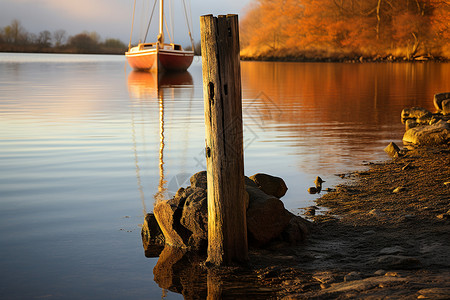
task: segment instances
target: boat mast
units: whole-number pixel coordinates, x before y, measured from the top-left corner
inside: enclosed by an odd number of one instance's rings
[[[129,52],[131,48],[132,38],[134,24],[135,10],[136,4],[136,0],[134,0],[133,10],[132,23],[130,37],[130,39],[128,47],[128,50]]]
[[[160,22],[158,38],[158,42],[161,44],[165,43],[164,42],[164,34],[163,30],[164,16],[164,1],[162,0],[160,0]]]

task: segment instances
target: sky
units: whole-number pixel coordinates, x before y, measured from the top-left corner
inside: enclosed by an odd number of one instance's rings
[[[10,24],[12,20],[17,19],[28,32],[37,34],[44,30],[54,31],[60,29],[65,29],[68,35],[74,35],[86,31],[95,31],[103,38],[117,38],[128,44],[130,37],[134,0],[0,0],[0,27],[2,28]],[[190,3],[193,27],[192,33],[195,41],[200,41],[200,33],[199,16],[207,14],[219,15],[226,14],[238,14],[241,19],[250,2],[256,0],[184,0]],[[174,13],[175,42],[180,43],[184,46],[190,44],[187,32],[185,18],[183,14],[183,0],[171,0]],[[133,42],[139,40],[145,31],[146,26],[144,20],[149,18],[142,16],[142,12],[147,12],[147,16],[151,10],[154,0],[136,0],[136,13],[133,34]],[[155,18],[152,27],[158,27]],[[166,0],[166,17],[169,8]],[[149,41],[154,40],[149,33]],[[154,18],[158,17],[157,12]]]

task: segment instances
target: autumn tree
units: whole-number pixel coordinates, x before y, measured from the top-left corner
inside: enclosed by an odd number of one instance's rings
[[[445,0],[301,0],[257,0],[251,7],[241,23],[241,36],[244,56],[252,52],[258,55],[275,56],[298,55],[310,51],[323,56],[354,55],[374,56],[391,54],[411,57],[420,54],[438,53],[450,43],[449,30],[450,2]]]

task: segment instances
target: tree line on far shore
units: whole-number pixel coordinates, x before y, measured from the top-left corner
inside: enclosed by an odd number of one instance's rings
[[[97,53],[106,54],[122,54],[127,50],[127,46],[119,39],[109,38],[102,40],[99,34],[95,32],[89,32],[85,31],[70,37],[66,31],[62,29],[51,32],[47,30],[42,31],[37,34],[29,33],[21,24],[19,20],[13,20],[10,24],[0,29],[0,52],[25,52],[68,53],[91,54]]]
[[[440,59],[450,59],[450,2],[445,0],[286,0],[253,0],[252,5],[242,20],[240,28],[241,40],[241,56],[249,58],[274,59],[286,58],[301,59],[355,58],[362,59],[388,58],[395,60]]]

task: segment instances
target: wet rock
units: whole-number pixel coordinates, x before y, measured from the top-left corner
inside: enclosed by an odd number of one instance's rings
[[[203,189],[199,188],[186,199],[184,206],[182,210],[182,214],[180,222],[184,227],[190,230],[192,234],[207,240],[208,219],[207,192]]]
[[[249,195],[249,206],[247,212],[247,226],[250,240],[255,244],[259,246],[266,244],[276,237],[279,236],[288,225],[292,217],[288,211],[284,209],[284,204],[277,198],[271,195],[266,194],[262,190],[250,186],[246,186],[246,189]]]
[[[446,144],[450,142],[450,124],[441,120],[436,123],[432,125],[422,126],[412,128],[405,132],[403,138],[403,142],[406,143],[423,146],[435,146],[442,145]]]
[[[309,194],[315,194],[319,192],[316,187],[309,187],[307,191],[308,191]]]
[[[423,121],[423,120],[431,118],[432,115],[431,112],[423,108],[419,107],[414,107],[410,108],[407,108],[403,109],[401,113],[401,119],[403,124],[408,119],[413,119],[417,120],[418,119]]]
[[[286,193],[288,189],[283,179],[279,177],[277,177],[262,173],[258,173],[249,177],[258,187],[260,189],[265,193],[272,196],[279,198],[283,197]]]
[[[158,202],[154,208],[154,214],[159,225],[164,235],[166,244],[175,247],[187,248],[187,242],[191,233],[184,227],[180,223],[182,212],[184,202],[179,198],[174,198],[172,199]]]
[[[160,288],[184,295],[184,299],[206,299],[207,295],[206,286],[204,287],[198,284],[200,278],[206,277],[205,270],[200,266],[200,262],[205,260],[203,257],[197,256],[194,252],[190,252],[183,249],[166,246],[162,252],[153,270],[154,280]]]
[[[400,148],[393,142],[391,142],[384,150],[389,156],[394,158],[399,156]]]
[[[192,176],[190,178],[191,187],[194,188],[200,188],[206,190],[207,188],[207,172],[205,171],[201,171],[199,172],[198,172]]]
[[[445,100],[450,99],[450,93],[437,93],[439,94],[435,94],[434,97],[433,103],[435,107],[438,111],[441,111],[442,109],[442,102]]]
[[[417,259],[413,257],[406,256],[400,255],[383,255],[377,259],[376,263],[381,266],[385,268],[392,269],[415,269],[420,267],[420,261]]]
[[[141,236],[146,257],[158,257],[163,248],[165,243],[165,239],[163,234],[161,230],[153,213],[148,213],[145,218],[141,231]]]

